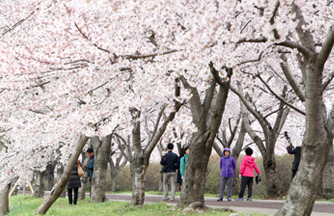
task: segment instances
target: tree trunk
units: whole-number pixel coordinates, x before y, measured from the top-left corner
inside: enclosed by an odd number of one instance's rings
[[[35,173],[34,190],[34,195],[32,196],[37,197],[44,197],[45,193],[45,186],[44,181],[46,172],[45,171],[41,172],[40,171],[36,171]]]
[[[323,189],[323,198],[328,200],[334,198],[334,160],[333,145],[330,145],[329,150],[328,157],[328,161],[325,167],[323,179],[322,183]]]
[[[116,185],[117,170],[114,168],[115,169],[111,170],[111,181],[112,181],[111,185],[112,189],[112,192],[116,192],[117,190],[116,186],[117,184]]]
[[[57,163],[56,162],[56,161],[52,162],[49,162],[46,169],[48,184],[48,189],[49,191],[53,189],[52,188],[54,184],[54,169]]]
[[[93,181],[92,188],[91,202],[102,202],[106,201],[105,191],[106,187],[106,179],[107,167],[110,156],[111,150],[111,136],[113,135],[109,135],[105,137],[104,137],[102,141],[101,146],[98,147],[100,148],[93,148],[96,149],[94,153],[94,172],[92,180]]]
[[[114,163],[111,157],[109,159],[110,170],[111,178],[112,183],[111,181],[111,188],[112,192],[116,192],[117,188],[116,190],[116,178],[118,171],[117,173],[117,168]]]
[[[8,201],[9,189],[8,184],[3,184],[3,186],[1,186],[0,191],[0,215],[5,215],[9,213],[9,199]]]
[[[61,179],[61,175],[62,176],[64,172],[64,168],[63,164],[59,163],[57,166],[57,181],[58,183]],[[65,187],[63,191],[60,196],[60,197],[64,197],[65,199],[66,195],[66,189]]]
[[[163,191],[163,174],[161,174],[159,180],[159,187],[158,191],[161,192]]]
[[[177,207],[181,208],[185,207],[194,202],[200,202],[204,204],[204,195],[208,161],[211,154],[213,143],[220,125],[224,111],[230,85],[230,81],[221,84],[221,78],[217,77],[219,72],[214,68],[212,63],[210,61],[210,66],[211,72],[216,80],[211,82],[210,86],[206,91],[203,103],[201,101],[199,93],[197,89],[190,86],[185,79],[182,79],[184,86],[192,91],[192,96],[189,101],[191,109],[194,124],[196,125],[198,131],[193,136],[190,144],[188,160],[186,164],[184,177],[181,192],[180,200],[177,205]],[[227,69],[229,81],[232,75],[232,69]],[[218,82],[220,86],[218,92],[216,92],[216,82]]]
[[[80,200],[84,200],[85,199],[85,195],[88,179],[88,173],[86,169],[83,169],[84,173],[84,175],[81,179],[81,187],[79,189],[78,199]],[[81,153],[82,157],[82,165],[87,165],[88,163],[89,158],[87,156],[86,158],[86,153],[84,152]]]
[[[277,197],[278,193],[278,189],[276,181],[276,172],[274,167],[272,166],[268,166],[270,167],[264,167],[265,174],[266,178],[266,182],[267,196],[270,197],[274,198]]]
[[[196,132],[195,137],[199,136],[196,142],[192,142],[189,149],[189,155],[187,160],[185,173],[181,191],[181,198],[177,206],[181,208],[187,206],[192,203],[197,202],[204,203],[204,199],[205,185],[207,170],[208,161],[211,154],[212,146],[208,146],[208,135],[210,134],[201,131],[197,133]]]
[[[89,178],[88,174],[89,175],[86,169],[83,169],[84,173],[84,175],[81,179],[81,188],[79,190],[78,199],[80,200],[84,200],[85,198],[85,194],[88,181],[89,183]],[[88,157],[84,160],[83,164],[86,165],[88,164],[89,157],[88,159]]]
[[[322,185],[323,185],[323,198],[328,199],[333,199],[334,197],[334,154],[333,145],[330,145],[329,148],[328,161],[325,168],[324,173]],[[332,131],[328,134],[330,135],[329,140],[330,143],[333,143],[334,131],[333,127],[334,121],[334,105],[332,105],[331,111],[330,111],[328,119],[332,127],[328,127],[329,129],[332,128]]]
[[[66,166],[63,174],[61,178],[62,179],[59,179],[57,183],[38,209],[38,213],[41,214],[46,214],[46,213],[53,203],[55,202],[66,187],[67,183],[72,171],[75,164],[80,154],[88,139],[85,135],[81,135],[76,145],[75,150],[72,154]]]
[[[324,113],[325,113],[325,107],[323,103],[322,88],[322,67],[316,67],[311,63],[305,67],[307,71],[307,79],[304,80],[306,88],[306,131],[302,146],[302,156],[298,171],[290,186],[290,189],[285,203],[281,210],[275,214],[278,216],[285,215],[297,216],[301,215],[306,216],[311,215],[312,210],[319,188],[321,184],[324,170],[328,157],[329,146],[332,145],[332,140],[329,139],[329,132],[325,125],[326,121]]]
[[[145,176],[147,168],[148,162],[148,158],[150,157],[146,158],[144,156],[143,151],[142,151],[135,153],[132,159],[132,163],[130,163],[131,176],[132,182],[132,196],[131,205],[134,206],[138,205],[141,206],[144,204],[145,196],[145,185],[146,181]]]

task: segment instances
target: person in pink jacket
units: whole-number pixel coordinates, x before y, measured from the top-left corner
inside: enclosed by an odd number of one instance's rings
[[[248,188],[248,197],[245,201],[252,201],[252,189],[254,174],[253,170],[254,168],[258,175],[260,175],[260,171],[257,166],[255,162],[255,158],[251,156],[253,153],[253,151],[249,146],[245,151],[246,154],[243,159],[241,163],[240,169],[239,176],[241,179],[240,192],[236,201],[243,201],[244,192],[247,184]]]

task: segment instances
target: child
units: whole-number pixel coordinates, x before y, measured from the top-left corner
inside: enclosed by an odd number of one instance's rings
[[[245,149],[246,154],[241,162],[240,173],[239,171],[239,176],[241,179],[240,192],[238,197],[235,201],[243,201],[244,192],[247,184],[248,188],[248,197],[246,201],[252,201],[252,189],[254,173],[253,170],[254,168],[258,175],[260,175],[260,171],[257,166],[255,162],[255,160],[251,155],[253,154],[253,150],[249,147]]]
[[[230,156],[231,152],[232,151],[228,148],[225,148],[223,157],[220,159],[221,179],[220,186],[220,190],[219,199],[218,197],[217,201],[222,201],[226,183],[227,181],[228,187],[227,191],[228,193],[227,201],[231,201],[232,191],[232,186],[234,174],[234,170],[236,166],[236,164],[234,158]]]

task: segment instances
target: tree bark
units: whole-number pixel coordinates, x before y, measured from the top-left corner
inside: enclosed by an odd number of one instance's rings
[[[0,189],[0,215],[5,215],[9,213],[9,199],[8,201],[9,189],[8,184],[3,184]]]
[[[62,176],[64,172],[64,168],[63,164],[59,163],[58,162],[57,169],[57,181],[58,183],[61,179],[61,175]],[[61,193],[60,197],[66,197],[66,188],[64,188],[62,193]]]
[[[111,182],[112,180],[111,184],[111,188],[112,192],[116,192],[117,190],[116,186],[117,186],[116,178],[117,176],[117,170],[113,170],[115,171],[111,171]]]
[[[175,118],[175,114],[178,112],[182,105],[181,103],[175,101],[174,107],[174,111],[171,112],[165,120],[160,123],[160,121],[166,106],[164,105],[162,106],[157,119],[152,133],[149,138],[148,142],[144,148],[142,147],[141,134],[141,126],[140,119],[141,111],[133,107],[130,110],[132,117],[132,121],[133,127],[132,132],[133,146],[134,154],[129,153],[126,157],[130,164],[131,175],[132,183],[132,198],[131,205],[133,206],[137,205],[141,206],[144,204],[145,194],[145,176],[147,169],[149,165],[149,160],[152,152],[166,130],[168,124]],[[175,95],[176,97],[180,96],[180,90],[178,85],[178,79],[176,79],[175,88]]]
[[[328,199],[326,200],[334,198],[334,154],[333,145],[329,145],[328,161],[325,168],[324,173],[322,184],[323,188],[323,198]],[[334,121],[334,106],[333,104],[330,113],[329,112],[328,123],[329,121],[333,127]],[[331,133],[328,133],[333,135],[329,138],[330,143],[333,143],[334,132],[333,128]]]
[[[49,162],[46,169],[48,184],[48,190],[50,191],[52,188],[54,184],[54,170],[57,163],[56,161],[52,161],[50,162]]]
[[[281,210],[275,214],[278,216],[288,215],[295,216],[304,215],[306,216],[311,214],[314,203],[317,196],[317,192],[321,184],[324,170],[328,157],[329,146],[332,145],[328,129],[325,127],[326,120],[324,116],[325,111],[325,107],[323,103],[323,97],[321,88],[322,80],[322,68],[315,68],[312,62],[306,66],[307,78],[304,82],[306,83],[306,131],[302,146],[302,156],[298,171],[290,186],[290,189],[285,203]]]
[[[218,71],[214,68],[212,63],[210,63],[211,72],[215,78],[215,80],[211,82],[210,86],[206,91],[204,100],[202,105],[199,93],[196,88],[191,87],[183,77],[182,79],[183,85],[192,91],[192,96],[189,101],[191,109],[194,124],[196,125],[198,131],[193,136],[190,144],[188,160],[187,160],[181,193],[180,201],[178,202],[177,207],[182,208],[187,206],[195,202],[200,202],[204,204],[205,183],[207,170],[208,161],[212,150],[212,146],[218,130],[221,124],[222,116],[223,115],[230,85],[230,79],[232,75],[232,69],[227,69],[228,75],[228,81],[224,83],[221,82],[221,78],[218,75]],[[217,82],[220,86],[218,92],[215,91]]]
[[[325,167],[323,179],[322,183],[323,191],[323,198],[328,200],[334,198],[334,160],[333,145],[330,145],[328,155],[328,161]]]
[[[44,197],[45,193],[45,187],[44,180],[46,172],[45,171],[41,172],[40,171],[36,171],[35,173],[34,190],[34,195],[32,196],[37,197]]]
[[[150,157],[144,157],[143,151],[141,151],[135,153],[132,159],[132,163],[130,163],[131,176],[132,180],[132,196],[131,205],[134,206],[138,205],[141,206],[144,204],[145,196],[145,184],[146,180],[145,176],[148,166],[149,162],[147,159]]]
[[[161,192],[163,191],[163,173],[161,173],[159,179],[159,186],[158,191]]]
[[[88,139],[88,137],[81,135],[76,145],[75,150],[72,154],[65,168],[64,172],[62,176],[46,198],[45,199],[41,205],[37,210],[39,214],[46,214],[46,213],[53,203],[57,200],[60,195],[64,190],[66,188],[67,182],[70,176],[74,166],[80,154]]]
[[[107,199],[105,195],[106,185],[106,180],[107,166],[109,161],[111,150],[111,136],[113,135],[108,135],[102,139],[101,145],[97,148],[94,148],[94,172],[92,180],[94,182],[92,185],[92,189],[91,202],[103,202]],[[99,138],[94,138],[97,139]]]
[[[86,169],[83,169],[84,173],[84,175],[81,179],[81,188],[79,190],[78,199],[80,200],[84,200],[85,198],[85,194],[88,181],[89,177],[88,178],[88,173]],[[88,157],[84,159],[83,164],[83,165],[87,165],[88,163],[89,158]]]

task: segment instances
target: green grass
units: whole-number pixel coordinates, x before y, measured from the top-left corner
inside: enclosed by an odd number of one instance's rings
[[[76,206],[69,205],[67,198],[59,198],[52,206],[46,214],[46,216],[63,216],[67,215],[76,216],[99,216],[106,215],[145,216],[163,216],[168,215],[172,216],[181,215],[186,215],[180,210],[176,210],[173,206],[169,206],[165,203],[161,202],[152,204],[145,204],[142,208],[138,207],[131,207],[129,202],[124,202],[110,201],[102,203],[90,203],[88,197],[84,200],[80,200]],[[43,198],[37,198],[30,196],[17,195],[10,197],[9,202],[10,211],[8,216],[26,216],[37,215],[36,211],[40,205],[43,201]],[[230,216],[231,212],[225,212],[221,209],[211,209],[206,212],[201,214],[197,213],[186,213],[190,216],[197,215],[205,216],[212,215]],[[264,214],[252,214],[252,216],[264,216]],[[239,213],[243,216],[247,214]]]

